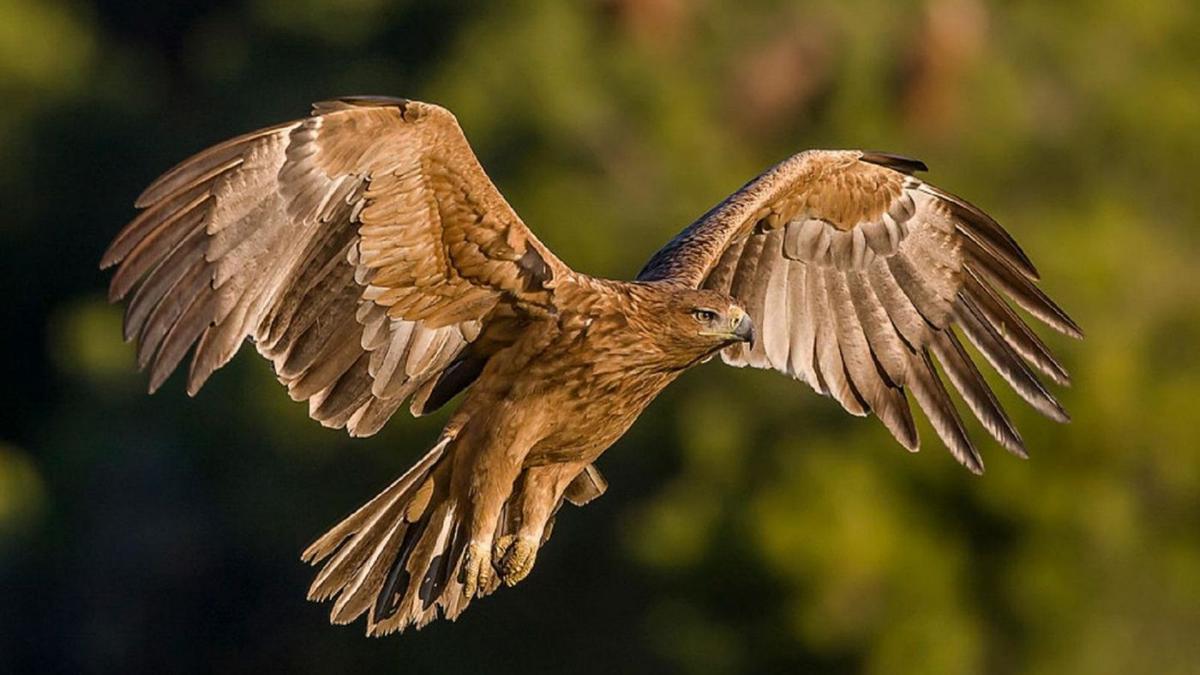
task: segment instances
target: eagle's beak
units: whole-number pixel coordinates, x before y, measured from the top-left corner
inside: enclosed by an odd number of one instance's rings
[[[743,313],[740,319],[735,326],[733,334],[739,340],[753,345],[755,338],[755,334],[753,322],[751,318],[748,314]]]

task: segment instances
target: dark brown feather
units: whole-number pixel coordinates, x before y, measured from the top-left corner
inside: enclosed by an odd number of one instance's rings
[[[922,184],[921,190],[941,199],[943,204],[947,204],[960,225],[960,230],[972,238],[979,241],[1031,280],[1038,280],[1040,276],[1033,264],[1011,235],[992,218],[975,206],[957,196],[928,184]]]
[[[1065,386],[1070,384],[1069,375],[1053,356],[1046,345],[1033,332],[992,289],[983,282],[972,269],[968,267],[963,292],[971,297],[986,322],[993,326],[1005,342],[1031,364],[1057,384]]]
[[[1055,421],[1068,422],[1069,417],[1057,400],[1045,389],[1025,363],[985,320],[981,311],[969,296],[961,295],[960,300],[960,312],[961,324],[967,336],[991,364],[1020,395],[1033,407]]]
[[[876,151],[864,151],[861,155],[862,161],[886,167],[910,175],[920,172],[925,172],[929,170],[926,164],[920,160],[896,154]]]
[[[967,434],[961,418],[939,378],[927,352],[914,356],[911,367],[910,389],[936,432],[955,458],[973,473],[982,474],[984,469],[982,459]]]
[[[979,371],[951,329],[946,329],[935,336],[932,349],[947,375],[975,415],[992,436],[1004,447],[1014,454],[1023,458],[1028,457],[1022,438]]]
[[[1059,332],[1077,339],[1082,339],[1083,333],[1079,326],[1052,300],[1033,284],[1032,281],[1003,260],[992,256],[969,240],[964,240],[963,250],[976,265],[970,266],[981,274],[981,278],[989,282],[1008,295],[1017,305]]]

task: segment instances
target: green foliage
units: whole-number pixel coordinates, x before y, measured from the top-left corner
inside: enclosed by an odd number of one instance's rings
[[[1200,4],[1111,0],[1051,3],[968,0],[692,3],[670,0],[391,3],[373,0],[121,3],[10,0],[0,4],[0,184],[10,216],[0,223],[5,303],[4,427],[0,428],[0,583],[19,589],[0,611],[0,670],[52,663],[66,670],[349,670],[395,666],[481,671],[650,672],[1189,673],[1200,664],[1200,438],[1200,285],[1195,280],[1200,210],[1195,163],[1200,154]],[[95,262],[140,188],[174,161],[221,138],[305,112],[308,101],[348,93],[381,93],[438,101],[455,111],[488,171],[526,220],[570,265],[595,274],[630,277],[659,244],[759,171],[805,147],[870,147],[914,155],[931,164],[931,181],[970,198],[1006,224],[1038,264],[1046,287],[1089,333],[1084,343],[1048,337],[1076,380],[1061,396],[1075,422],[1060,428],[1002,394],[1034,456],[1026,463],[984,443],[988,474],[979,479],[958,468],[923,425],[924,452],[905,454],[876,422],[847,417],[835,403],[775,374],[706,367],[684,378],[601,463],[613,488],[585,510],[566,509],[530,580],[475,607],[459,623],[377,643],[324,624],[324,609],[302,603],[309,571],[293,561],[307,540],[391,479],[421,451],[445,417],[414,421],[399,415],[378,438],[355,443],[310,422],[257,359],[243,354],[192,401],[175,379],[155,399],[144,398]]]

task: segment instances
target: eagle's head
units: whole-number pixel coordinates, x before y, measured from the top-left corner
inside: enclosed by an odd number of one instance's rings
[[[741,342],[752,342],[755,338],[753,322],[747,312],[728,294],[706,289],[688,289],[675,287],[655,295],[644,316],[649,319],[648,332],[661,353],[675,367],[687,367],[730,345]]]
[[[713,347],[724,347],[737,342],[753,343],[755,336],[753,321],[747,312],[732,298],[724,294],[713,291],[698,291],[696,296],[689,299],[686,309],[688,317],[692,320],[691,331],[683,331],[694,335],[698,344]]]

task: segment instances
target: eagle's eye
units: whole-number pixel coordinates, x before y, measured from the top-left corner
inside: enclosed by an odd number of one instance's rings
[[[692,311],[692,316],[698,321],[702,323],[713,323],[718,319],[718,315],[715,311],[701,308],[697,308]]]

